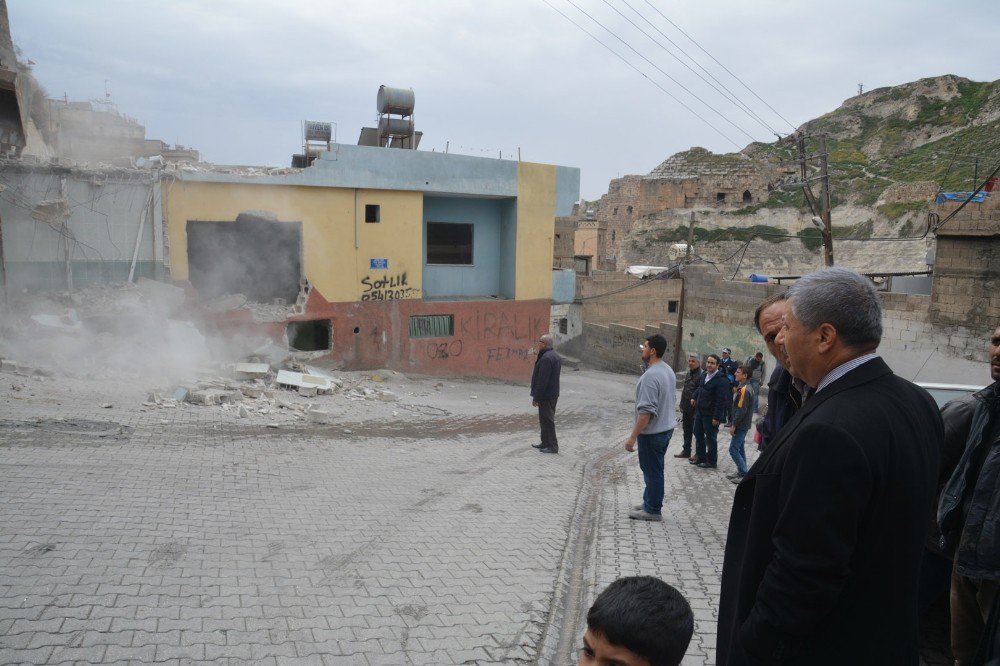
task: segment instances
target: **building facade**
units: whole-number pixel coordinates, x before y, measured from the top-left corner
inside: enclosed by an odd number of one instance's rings
[[[242,308],[223,313],[212,323],[226,329],[263,333],[299,349],[323,352],[344,368],[390,368],[431,374],[478,375],[522,380],[530,373],[537,337],[549,331],[555,217],[568,214],[579,195],[579,169],[548,165],[410,150],[336,144],[303,171],[275,176],[248,176],[210,171],[179,172],[176,179],[163,186],[163,214],[169,240],[169,269],[174,280],[188,280],[203,299],[239,292],[262,308]]]

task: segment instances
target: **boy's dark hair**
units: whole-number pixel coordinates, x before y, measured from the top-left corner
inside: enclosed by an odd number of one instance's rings
[[[712,353],[707,355],[706,358],[714,358],[716,362],[717,365],[721,365],[721,358],[716,354]]]
[[[651,666],[677,666],[683,658],[693,633],[694,619],[690,605],[679,591],[659,579],[648,576],[620,578],[609,585],[597,598],[587,614],[588,629],[593,633],[601,635],[610,643],[621,646],[649,660]]]
[[[649,346],[651,348],[656,352],[657,358],[662,359],[667,346],[667,342],[664,336],[660,334],[654,334],[645,339]]]
[[[734,371],[734,376],[737,371],[742,372],[745,377],[749,378],[751,374],[750,368],[746,365],[738,365]]]

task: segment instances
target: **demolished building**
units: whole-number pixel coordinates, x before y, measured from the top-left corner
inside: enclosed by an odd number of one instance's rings
[[[0,225],[7,292],[76,289],[95,282],[130,281],[140,276],[189,285],[203,307],[203,324],[222,333],[265,336],[322,357],[345,370],[384,367],[431,374],[488,376],[522,380],[531,373],[532,349],[540,335],[549,331],[555,217],[568,214],[579,195],[579,169],[417,150],[413,141],[354,145],[333,143],[312,157],[308,168],[229,168],[210,165],[156,162],[127,168],[6,159],[0,167]]]

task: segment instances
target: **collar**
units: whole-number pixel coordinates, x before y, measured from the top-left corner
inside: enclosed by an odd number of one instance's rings
[[[836,367],[826,374],[819,383],[813,393],[817,393],[825,388],[851,371],[867,362],[879,357],[873,352],[852,359]]]
[[[720,371],[716,370],[715,372],[705,374],[705,382],[707,383],[713,379],[715,375]]]

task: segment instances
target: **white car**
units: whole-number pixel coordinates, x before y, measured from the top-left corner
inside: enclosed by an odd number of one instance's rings
[[[927,390],[940,408],[950,401],[976,392],[986,387],[982,386],[958,384],[923,382],[914,382],[919,386]]]

